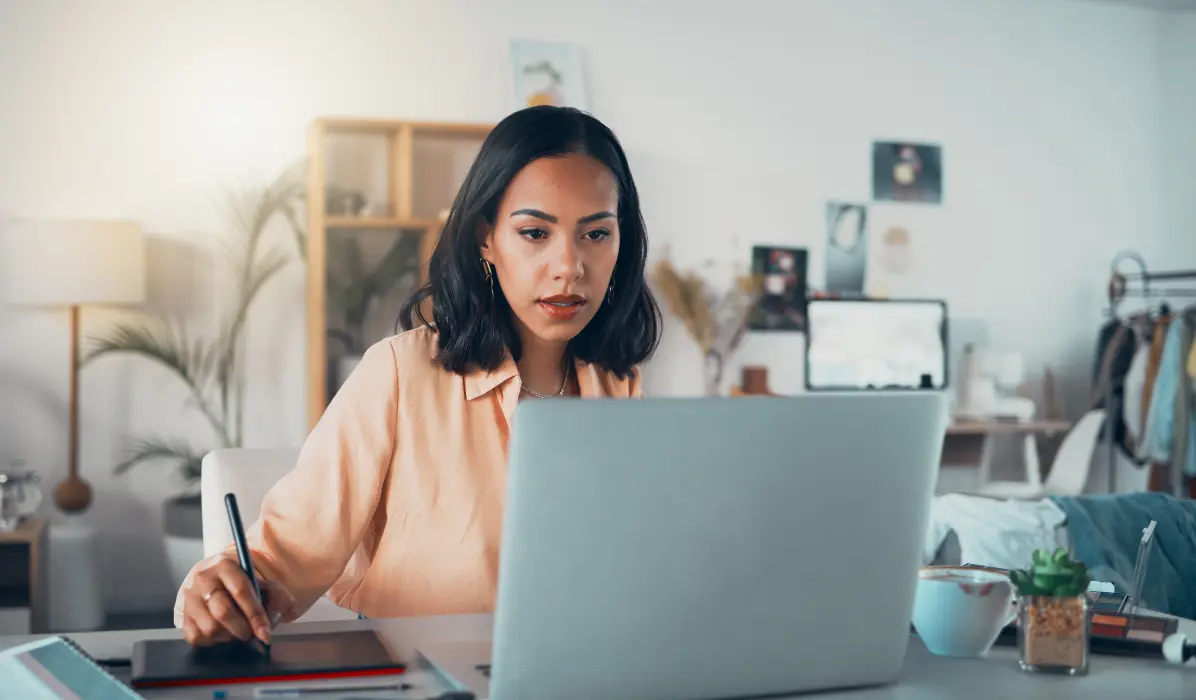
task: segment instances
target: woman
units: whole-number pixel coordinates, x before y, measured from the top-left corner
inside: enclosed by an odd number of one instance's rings
[[[650,356],[659,340],[660,312],[645,282],[646,234],[635,186],[624,154],[612,131],[591,116],[566,108],[534,107],[511,114],[490,133],[464,181],[431,258],[428,281],[401,310],[405,332],[371,346],[303,445],[296,467],[265,496],[260,519],[246,531],[253,561],[267,600],[265,611],[255,598],[232,549],[196,564],[178,592],[174,619],[192,645],[256,637],[268,643],[272,625],[297,618],[325,593],[338,605],[370,617],[486,612],[493,610],[510,420],[519,400],[566,396],[635,398],[641,392],[637,366]],[[419,309],[430,298],[434,312],[431,324]]]

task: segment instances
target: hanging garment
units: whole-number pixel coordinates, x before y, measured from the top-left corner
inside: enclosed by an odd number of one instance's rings
[[[1137,345],[1135,335],[1129,325],[1117,318],[1107,321],[1098,334],[1097,352],[1094,374],[1094,386],[1089,409],[1105,408],[1111,418],[1102,429],[1100,437],[1102,441],[1108,439],[1106,433],[1111,423],[1113,440],[1127,457],[1134,458],[1133,454],[1126,449],[1126,427],[1122,415],[1124,380],[1134,357]]]
[[[1193,314],[1186,313],[1181,316],[1179,340],[1180,364],[1177,373],[1179,384],[1175,398],[1175,439],[1172,451],[1172,493],[1177,496],[1184,495],[1186,479],[1196,476],[1196,425],[1191,424],[1196,415],[1192,410],[1192,382],[1186,370],[1185,361],[1193,345]],[[1189,454],[1194,456],[1190,459],[1185,459]]]
[[[1145,389],[1147,360],[1150,353],[1150,342],[1140,342],[1138,346],[1124,381],[1123,417],[1129,439],[1126,444],[1135,452],[1142,439],[1143,424],[1145,416],[1143,408],[1144,403],[1142,397]]]
[[[1177,320],[1170,325],[1163,347],[1147,419],[1147,429],[1142,447],[1146,456],[1155,461],[1170,465],[1171,478],[1168,485],[1173,488],[1180,472],[1189,476],[1196,475],[1196,440],[1187,440],[1187,435],[1196,434],[1196,426],[1192,426],[1193,414],[1189,409],[1184,411],[1182,426],[1177,425],[1177,409],[1179,405],[1177,395],[1181,393],[1181,378],[1187,378],[1181,362],[1181,353],[1185,358],[1192,342],[1192,328],[1188,323]],[[1182,382],[1187,395],[1185,405],[1190,406],[1190,382]],[[1182,452],[1176,449],[1177,432],[1184,444],[1180,445]]]
[[[1187,365],[1187,373],[1190,380],[1196,383],[1196,343],[1194,343],[1189,351]]]
[[[1152,394],[1164,343],[1172,318],[1171,314],[1162,314],[1155,323],[1149,356],[1147,361],[1146,380],[1142,399],[1143,403],[1142,411],[1144,416],[1148,415]]]

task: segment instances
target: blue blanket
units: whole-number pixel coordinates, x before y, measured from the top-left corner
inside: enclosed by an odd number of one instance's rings
[[[1165,493],[1145,493],[1087,495],[1075,497],[1050,497],[1066,515],[1066,521],[1073,557],[1087,565],[1094,580],[1110,581],[1123,592],[1132,580],[1143,529],[1155,519],[1154,542],[1148,562],[1139,603],[1153,610],[1189,619],[1196,619],[1196,501],[1179,499]]]

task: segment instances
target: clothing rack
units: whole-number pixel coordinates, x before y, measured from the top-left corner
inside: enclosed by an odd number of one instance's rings
[[[1118,308],[1127,297],[1140,298],[1148,302],[1154,299],[1163,304],[1168,299],[1191,297],[1196,299],[1196,288],[1172,286],[1162,289],[1150,287],[1152,282],[1196,282],[1196,269],[1149,272],[1144,257],[1133,251],[1124,251],[1115,256],[1111,264],[1111,275],[1107,288],[1109,316],[1120,319]],[[1116,449],[1113,426],[1118,417],[1112,413],[1114,385],[1111,376],[1105,387],[1105,446],[1107,454],[1107,477],[1109,493],[1116,493]],[[1128,261],[1137,269],[1129,272],[1122,272],[1122,264]],[[1176,469],[1174,457],[1170,469]]]

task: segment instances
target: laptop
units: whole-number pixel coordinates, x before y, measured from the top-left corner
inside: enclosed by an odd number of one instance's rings
[[[491,640],[420,645],[418,650],[451,687],[493,700],[648,698],[670,700],[773,695],[893,683],[900,675],[909,638],[911,609],[947,419],[946,399],[940,391],[900,391],[768,397],[538,400],[520,404],[513,421],[496,606]]]

